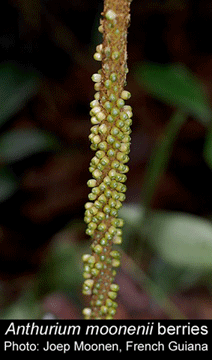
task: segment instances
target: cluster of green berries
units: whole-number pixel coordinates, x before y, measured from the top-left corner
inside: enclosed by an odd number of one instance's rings
[[[114,301],[117,297],[118,285],[113,283],[114,278],[116,274],[116,269],[120,264],[120,254],[117,250],[113,250],[113,244],[118,245],[122,243],[122,227],[124,223],[122,219],[118,218],[118,210],[120,209],[125,198],[126,187],[125,183],[126,179],[126,173],[130,170],[126,164],[129,160],[130,144],[131,138],[130,138],[132,119],[132,108],[124,103],[132,96],[129,92],[122,89],[120,92],[119,79],[119,74],[108,69],[106,79],[102,77],[101,70],[92,76],[95,92],[94,100],[90,103],[91,109],[90,113],[92,126],[89,138],[91,142],[91,149],[95,151],[95,156],[91,159],[89,170],[93,177],[86,183],[91,190],[88,196],[89,201],[85,205],[85,215],[84,220],[87,225],[86,234],[92,237],[93,242],[91,246],[92,251],[92,255],[88,254],[83,255],[84,270],[83,275],[85,279],[83,286],[83,294],[92,296],[91,304],[91,308],[85,308],[83,311],[85,318],[93,318],[95,312],[95,318],[102,318],[109,319],[113,317],[116,312],[117,303]],[[119,52],[115,51],[111,52],[107,47],[103,50],[102,44],[96,47],[95,60],[102,61],[105,57],[110,58],[115,61],[119,59]],[[108,10],[105,16],[109,23],[114,24],[116,20],[116,15],[113,10]],[[102,31],[101,25],[99,30]]]
[[[101,278],[100,276],[99,281],[95,282],[94,279],[103,270],[104,266],[103,261],[96,262],[94,255],[85,254],[83,257],[85,271],[86,277],[91,273],[93,276],[93,278],[89,278],[84,281],[83,288],[83,293],[87,295],[96,295],[95,304],[91,304],[98,307],[98,312],[99,316],[104,315],[106,319],[110,319],[114,316],[116,312],[117,304],[114,300],[116,299],[118,290],[119,290],[119,286],[109,281],[114,279],[114,274],[112,274],[112,279],[108,279],[110,280],[103,285],[109,287],[105,298],[104,294],[99,294],[99,290],[102,284]],[[92,308],[84,308],[83,313],[85,319],[89,319],[92,314]],[[104,298],[104,303],[103,301]]]

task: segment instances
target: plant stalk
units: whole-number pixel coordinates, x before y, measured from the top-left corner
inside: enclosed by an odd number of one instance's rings
[[[152,152],[150,159],[144,179],[142,190],[142,200],[146,214],[150,210],[151,204],[159,181],[165,172],[167,168],[172,152],[175,140],[182,126],[187,120],[187,116],[181,109],[177,109],[172,116],[163,133],[157,140]]]
[[[156,284],[153,280],[148,277],[145,273],[136,263],[132,258],[122,251],[122,255],[123,263],[122,267],[139,285],[147,291],[147,292],[161,308],[164,312],[166,314],[172,319],[186,319],[185,315],[181,312],[179,308],[168,298],[167,293],[163,291],[163,289]]]

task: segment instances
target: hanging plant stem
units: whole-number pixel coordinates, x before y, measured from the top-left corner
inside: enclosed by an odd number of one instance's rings
[[[186,319],[186,316],[181,311],[168,296],[166,292],[145,273],[136,263],[132,258],[122,251],[122,256],[124,264],[123,268],[126,273],[143,289],[149,294],[154,301],[164,312],[164,313],[168,315],[170,319]]]
[[[123,220],[118,217],[118,211],[125,199],[126,185],[126,174],[129,169],[126,164],[129,159],[132,110],[130,106],[124,104],[131,97],[130,93],[123,88],[126,84],[127,64],[127,30],[130,18],[130,0],[105,0],[99,30],[103,35],[103,43],[97,46],[94,60],[101,61],[102,66],[98,73],[92,75],[96,92],[93,100],[90,104],[91,108],[90,114],[92,126],[89,138],[91,142],[91,149],[96,152],[91,161],[89,169],[93,177],[88,181],[88,185],[92,190],[88,196],[89,200],[85,205],[85,221],[87,225],[86,233],[91,237],[92,241],[91,249],[93,254],[83,254],[84,274],[83,294],[91,296],[90,307],[83,309],[85,319],[111,319],[115,315],[117,306],[116,299],[119,286],[113,283],[116,271],[120,264],[120,253],[112,247],[122,242],[122,232]]]
[[[142,200],[146,214],[149,211],[154,194],[158,183],[167,168],[169,160],[171,156],[174,143],[180,130],[182,126],[187,120],[187,115],[183,110],[177,109],[173,114],[161,136],[157,140],[152,152],[145,176],[143,185],[142,190]]]

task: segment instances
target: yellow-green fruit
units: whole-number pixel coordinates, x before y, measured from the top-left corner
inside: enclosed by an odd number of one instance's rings
[[[95,156],[91,159],[89,170],[93,177],[86,183],[90,189],[88,196],[89,201],[85,204],[85,215],[84,219],[87,225],[86,234],[92,238],[91,255],[87,254],[83,255],[84,270],[83,275],[84,279],[83,294],[91,296],[90,307],[83,310],[83,314],[86,319],[111,319],[115,315],[117,304],[114,300],[116,299],[119,286],[113,282],[117,269],[120,265],[120,253],[112,247],[122,243],[122,232],[121,228],[124,224],[123,220],[118,217],[118,212],[125,198],[127,173],[129,168],[126,164],[129,160],[132,108],[124,103],[131,97],[130,92],[124,89],[128,70],[126,61],[127,57],[126,49],[127,43],[127,30],[129,22],[129,14],[130,0],[104,0],[103,18],[100,23],[99,31],[103,34],[103,43],[96,46],[94,58],[97,62],[102,61],[102,69],[92,75],[95,91],[94,100],[90,101],[91,131],[89,137],[91,148],[95,152]]]

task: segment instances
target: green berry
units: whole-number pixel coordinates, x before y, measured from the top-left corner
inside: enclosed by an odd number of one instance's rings
[[[115,155],[115,151],[113,149],[109,149],[107,153],[108,156],[110,157],[114,157]]]
[[[107,150],[107,142],[105,141],[101,141],[103,142],[100,142],[98,146],[100,150],[105,151]]]
[[[93,56],[96,61],[101,61],[102,60],[102,56],[101,53],[98,52],[93,55]]]
[[[108,174],[111,180],[117,179],[116,178],[117,174],[115,170],[113,169],[114,170],[110,170]]]
[[[108,101],[107,100],[104,104],[104,108],[107,110],[111,110],[112,106],[110,102]]]
[[[120,266],[120,260],[116,259],[113,259],[111,265],[112,263],[112,266],[116,268]]]
[[[106,229],[106,224],[104,223],[100,223],[97,228],[99,231],[104,232]]]
[[[112,196],[112,192],[108,189],[107,189],[104,191],[104,195],[108,198],[110,198]]]
[[[108,298],[106,301],[106,306],[108,307],[112,307],[113,305],[113,301],[112,300]]]
[[[107,131],[107,126],[104,124],[103,124],[99,126],[98,129],[99,133],[101,134],[105,134]]]
[[[122,243],[122,238],[121,237],[117,235],[117,236],[114,237],[113,242],[114,244],[119,245]]]
[[[112,57],[113,60],[118,60],[120,55],[121,54],[117,51],[116,51],[114,52],[113,52],[111,57]]]
[[[97,277],[99,274],[99,270],[95,268],[92,268],[91,271],[91,275],[95,277]],[[94,293],[94,290],[93,291]]]
[[[111,284],[110,287],[111,291],[116,292],[119,290],[119,285],[115,284]]]
[[[115,20],[117,16],[116,13],[112,10],[108,10],[105,15],[105,18],[110,21],[111,21]]]
[[[117,293],[114,291],[110,291],[109,290],[108,295],[111,300],[115,300],[117,296]]]
[[[91,118],[91,122],[94,126],[95,125],[99,124],[99,120],[94,116],[92,116]]]
[[[120,253],[116,250],[114,250],[110,252],[110,254],[113,258],[117,259],[120,259]]]
[[[106,156],[101,159],[101,164],[104,166],[108,165],[110,161],[109,162],[108,156],[107,158]],[[102,189],[101,188],[101,190],[102,190]]]
[[[103,209],[104,213],[109,214],[110,214],[111,208],[110,210],[110,206],[106,205]]]
[[[120,112],[118,108],[114,107],[111,111],[111,115],[115,117],[119,115]]]
[[[107,306],[101,306],[100,310],[102,315],[103,315],[107,314],[108,310]]]
[[[93,74],[91,78],[93,82],[97,83],[101,82],[101,75],[97,73]]]
[[[107,140],[108,144],[112,145],[115,141],[115,138],[113,136],[109,135],[107,138]]]
[[[93,171],[92,174],[95,179],[97,179],[101,177],[102,173],[100,170],[97,169]]]
[[[116,313],[116,309],[112,308],[111,307],[108,311],[109,315],[113,317]]]
[[[95,187],[97,182],[96,181],[95,179],[90,179],[90,181],[89,179],[87,183],[88,187]]]
[[[100,244],[103,246],[107,245],[107,240],[104,238],[103,237],[100,241]]]
[[[105,156],[105,152],[100,150],[99,149],[96,153],[96,157],[99,159],[103,158]]]
[[[97,120],[101,122],[102,121],[106,118],[106,115],[101,111],[97,113],[96,112],[96,116]]]
[[[113,162],[112,160],[111,167],[114,169],[118,169],[120,164],[119,161],[114,160]],[[117,180],[118,180],[118,179],[117,178]]]
[[[101,195],[100,195],[98,199],[99,201],[100,202],[104,204],[108,201],[107,200],[104,194],[103,194]]]
[[[106,80],[104,83],[104,84],[107,89],[111,89],[110,88],[112,85],[112,81],[110,80]]]
[[[97,218],[99,221],[103,221],[105,218],[105,214],[102,212],[98,212],[97,214]]]
[[[96,200],[97,197],[98,196],[92,193],[91,193],[88,195],[88,199],[92,201]]]
[[[99,135],[95,135],[92,139],[92,142],[95,144],[99,144],[101,141],[101,139]]]
[[[92,310],[89,308],[84,308],[82,312],[84,316],[89,317],[91,316]]]
[[[101,245],[96,245],[94,248],[94,252],[98,254],[100,254],[101,253],[103,249]]]
[[[111,135],[116,136],[118,135],[120,131],[117,127],[113,127],[111,130]]]
[[[113,82],[115,82],[117,80],[117,76],[116,73],[112,73],[110,76],[110,80]]]
[[[82,260],[83,262],[87,262],[88,260],[91,256],[90,254],[85,254],[82,256]]]
[[[103,181],[104,181],[105,184],[109,186],[111,182],[111,180],[109,176],[106,176]]]
[[[125,102],[123,99],[118,99],[117,102],[117,106],[120,108],[124,106]]]
[[[129,91],[123,90],[121,94],[121,98],[125,100],[126,100],[130,99],[131,95],[131,93]]]
[[[110,115],[108,115],[107,120],[110,124],[111,123],[114,122],[114,118]]]
[[[110,93],[109,99],[111,102],[115,102],[117,99],[116,95],[112,93],[111,95]]]
[[[101,270],[103,266],[102,263],[98,262],[95,264],[95,268],[99,270]]]

